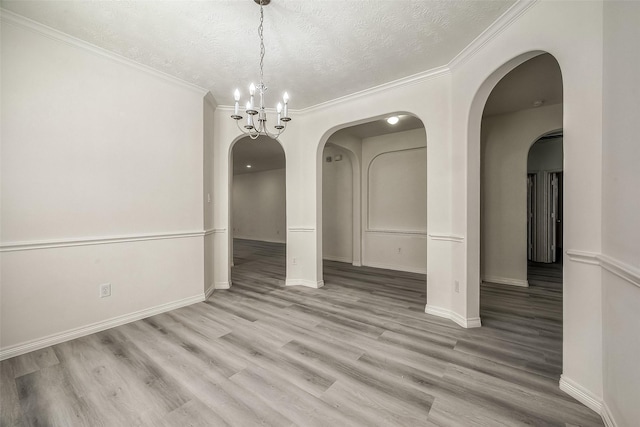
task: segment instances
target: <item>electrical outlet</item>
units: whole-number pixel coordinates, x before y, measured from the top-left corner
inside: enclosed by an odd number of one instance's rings
[[[99,290],[99,294],[100,298],[110,297],[111,295],[111,284],[109,283],[104,284],[100,285]]]
[[[456,293],[459,293],[459,281],[456,280],[454,283],[454,288]]]
[[[292,258],[292,263],[293,265],[297,265],[297,258],[293,257],[295,258]]]

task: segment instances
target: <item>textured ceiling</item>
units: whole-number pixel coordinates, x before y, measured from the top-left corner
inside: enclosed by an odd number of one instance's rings
[[[292,108],[303,108],[446,64],[513,4],[513,0],[500,1],[374,0],[273,0],[265,9],[265,82],[270,88],[266,102],[274,105],[285,89],[290,93]],[[259,7],[251,0],[178,1],[2,1],[2,7],[93,44],[210,90],[219,104],[232,105],[232,90],[238,86],[246,95],[248,83],[258,80],[259,45],[257,33]]]
[[[529,60],[514,69],[501,79],[490,94],[484,109],[483,115],[487,116],[517,111],[534,107],[533,103],[538,100],[543,101],[543,105],[549,105],[561,103],[563,98],[563,88],[561,71],[557,62],[551,54],[543,54]]]

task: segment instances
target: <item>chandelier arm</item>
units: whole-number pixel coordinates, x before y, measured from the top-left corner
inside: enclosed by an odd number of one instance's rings
[[[246,129],[247,128],[244,129],[240,127],[239,122],[241,120],[235,120],[238,128],[241,132],[243,134],[249,136],[251,139],[255,140],[260,134],[259,132],[255,133],[252,132]]]
[[[265,132],[269,137],[273,139],[277,139],[286,129],[286,122],[284,126],[282,129],[277,130],[277,133],[271,133],[267,131],[266,126],[265,127]]]

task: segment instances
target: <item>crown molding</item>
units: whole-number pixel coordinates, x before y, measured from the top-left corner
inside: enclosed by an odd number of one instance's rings
[[[453,70],[466,62],[478,52],[488,43],[508,27],[540,0],[518,0],[495,21],[451,60],[448,64],[408,76],[388,82],[301,109],[289,110],[293,113],[302,114],[331,107],[344,102],[366,97],[393,89],[418,84],[424,81],[450,74]],[[5,22],[21,26],[53,39],[91,52],[119,63],[124,64],[187,89],[194,91],[203,96],[210,91],[186,81],[97,46],[2,8],[0,8],[0,18]],[[234,106],[224,105],[218,105],[217,101],[213,98],[214,107],[224,111],[232,110]]]
[[[297,110],[300,113],[308,113],[316,110],[328,108],[344,102],[356,100],[363,97],[367,97],[375,94],[402,87],[418,84],[428,80],[446,75],[450,72],[449,67],[445,65],[388,82],[359,91],[330,100],[308,107]]]
[[[513,23],[540,0],[518,0],[486,29],[462,50],[450,61],[445,65],[359,91],[317,104],[307,107],[295,110],[289,110],[293,113],[307,113],[334,106],[343,102],[350,101],[365,97],[392,89],[421,83],[421,82],[448,74],[463,64],[475,55],[487,44]],[[233,106],[222,105],[217,108],[224,110],[232,110]]]
[[[204,97],[210,90],[201,87],[138,62],[70,35],[0,7],[0,18],[3,24],[11,24],[29,30],[53,40],[61,42],[66,44],[92,53],[120,64],[125,65],[185,89],[190,90]],[[216,103],[215,98],[212,102]]]
[[[466,62],[470,59],[484,47],[488,43],[506,29],[521,16],[540,0],[518,0],[494,22],[478,36],[450,61],[447,65],[449,69],[453,70]]]

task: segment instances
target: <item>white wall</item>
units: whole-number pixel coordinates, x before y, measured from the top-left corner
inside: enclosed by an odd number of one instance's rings
[[[1,357],[5,357],[141,316],[203,299],[203,92],[139,67],[53,34],[45,34],[2,15],[2,184],[1,241],[2,248]],[[112,297],[99,299],[99,285],[108,282],[112,284]]]
[[[640,368],[638,364],[640,357],[640,263],[640,162],[640,146],[638,136],[640,132],[640,87],[638,83],[640,72],[640,51],[637,45],[640,38],[640,2],[604,2],[604,94],[603,137],[603,243],[601,264],[605,267],[602,274],[603,324],[604,397],[610,417],[614,419],[618,426],[636,425],[640,417]]]
[[[260,172],[233,175],[233,226],[235,238],[282,243],[286,243],[286,203],[285,180],[285,169],[277,169]]]
[[[359,194],[359,191],[354,191],[353,166],[348,152],[340,147],[332,145],[327,145],[323,152],[324,161],[322,174],[323,182],[322,186],[323,194],[322,204],[323,208],[323,259],[353,263],[353,238],[354,218],[353,199],[355,194]],[[341,160],[336,161],[336,156],[341,156]],[[327,157],[332,158],[331,162],[326,161]]]
[[[203,194],[202,194],[204,206],[204,228],[205,232],[204,241],[204,278],[205,294],[211,293],[214,288],[214,275],[213,271],[215,254],[214,249],[213,226],[214,206],[214,161],[213,157],[214,149],[214,136],[213,127],[215,107],[217,106],[211,92],[204,97],[203,108],[203,142],[204,146],[203,155]]]
[[[362,148],[362,206],[364,231],[362,261],[364,265],[405,271],[426,273],[427,247],[426,239],[427,229],[427,166],[426,137],[424,129],[412,130],[363,139]]]
[[[530,148],[541,135],[562,128],[562,103],[500,115],[484,117],[482,122],[481,217],[481,265],[482,279],[487,282],[524,286],[528,286],[527,277],[527,187],[527,162]]]

